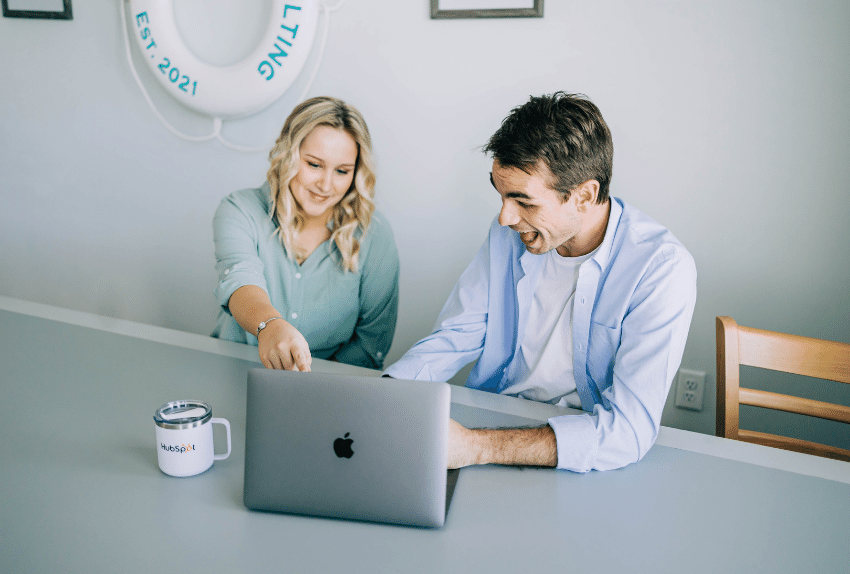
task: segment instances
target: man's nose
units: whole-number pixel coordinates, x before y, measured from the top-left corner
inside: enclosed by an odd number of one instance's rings
[[[501,226],[509,226],[514,225],[519,222],[519,218],[514,207],[512,207],[511,203],[507,201],[503,201],[503,204],[499,214],[498,221]]]

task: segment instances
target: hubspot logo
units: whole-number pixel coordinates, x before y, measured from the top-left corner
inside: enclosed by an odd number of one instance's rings
[[[190,444],[184,445],[182,444],[178,446],[166,445],[163,443],[161,443],[161,449],[167,452],[172,452],[183,453],[192,451],[196,450],[195,445]]]

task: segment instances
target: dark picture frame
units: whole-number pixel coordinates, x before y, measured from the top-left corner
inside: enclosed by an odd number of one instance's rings
[[[2,11],[4,17],[17,18],[52,19],[61,20],[73,20],[71,0],[63,0],[63,11],[53,11],[37,9],[10,9],[8,5],[9,0],[2,0]],[[26,4],[26,1],[18,1],[17,4]]]
[[[533,0],[533,8],[496,8],[474,9],[446,9],[440,8],[441,0],[430,0],[431,12],[431,19],[486,18],[543,17],[543,8],[544,0]]]

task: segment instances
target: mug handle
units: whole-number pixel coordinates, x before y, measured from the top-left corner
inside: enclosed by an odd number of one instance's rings
[[[213,458],[215,460],[221,460],[226,459],[230,455],[231,449],[231,433],[230,426],[228,420],[221,418],[211,418],[210,422],[213,424],[221,424],[226,427],[227,445],[227,452],[224,454],[214,455]]]

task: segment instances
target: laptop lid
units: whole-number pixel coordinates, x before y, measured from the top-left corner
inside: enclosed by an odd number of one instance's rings
[[[447,504],[447,441],[451,394],[447,383],[261,369],[248,372],[244,496],[244,505],[251,509],[440,528],[444,524]]]

